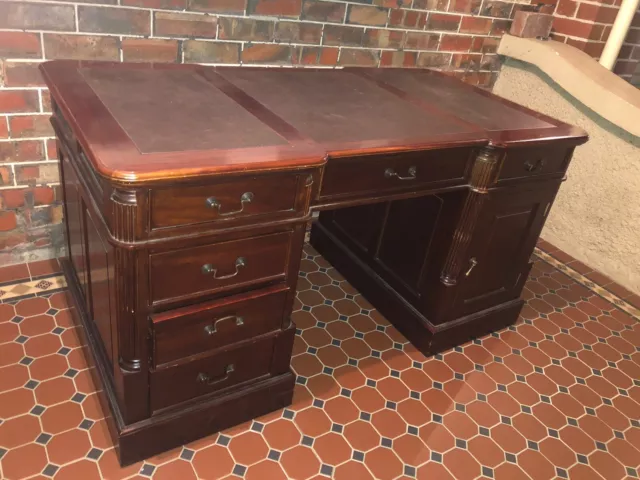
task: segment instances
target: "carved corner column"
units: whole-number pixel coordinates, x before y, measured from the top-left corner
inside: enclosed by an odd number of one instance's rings
[[[467,253],[483,203],[487,197],[488,189],[496,183],[502,158],[503,152],[490,145],[481,149],[473,165],[470,181],[470,189],[465,201],[452,239],[451,244],[440,278],[441,282],[446,286],[453,286],[457,284],[458,278],[463,268],[468,262]]]
[[[147,366],[146,315],[146,305],[140,305],[138,299],[144,297],[139,291],[144,273],[141,268],[139,250],[134,248],[135,242],[141,239],[143,217],[138,199],[138,191],[115,187],[110,195],[111,209],[111,234],[120,244],[114,245],[115,255],[115,275],[118,354],[118,364],[114,366],[115,380],[125,424],[148,417],[147,397],[148,395]]]

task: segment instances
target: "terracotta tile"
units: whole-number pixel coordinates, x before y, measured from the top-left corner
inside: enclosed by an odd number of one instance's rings
[[[548,367],[544,372],[554,379],[554,381],[560,385],[569,386],[576,380],[571,377],[573,376],[585,378],[591,375],[591,370],[584,362],[577,358],[566,358],[562,360],[563,371],[560,372],[563,376],[564,381],[560,382],[558,377],[557,379],[553,372],[557,367],[553,366]],[[569,381],[566,379],[572,379]]]
[[[53,434],[62,432],[78,426],[84,418],[80,404],[70,402],[66,402],[47,408],[41,417],[42,425],[43,430],[48,433]]]
[[[341,389],[336,380],[332,376],[320,374],[322,375],[317,375],[309,379],[306,385],[310,393],[317,398],[322,399],[328,399],[338,395]],[[312,402],[312,398],[310,397],[303,403],[304,407]],[[296,399],[295,392],[294,393],[294,400]]]
[[[80,331],[82,327],[73,327],[65,330],[60,336],[61,339],[64,345],[72,349],[82,346],[84,343],[81,337]]]
[[[556,474],[554,466],[542,453],[529,449],[528,449],[518,455],[518,464],[533,480],[554,478]]]
[[[234,464],[228,449],[220,445],[213,445],[195,453],[192,460],[192,464],[195,471],[200,478],[214,479],[222,477],[232,472]]]
[[[364,465],[363,463],[358,462],[354,461],[350,461],[339,466],[335,469],[334,474],[334,479],[337,480],[369,480],[374,478]]]
[[[286,480],[287,476],[284,472],[282,468],[278,463],[268,460],[263,461],[249,467],[246,472],[244,478],[248,480],[261,480],[266,479],[281,480]]]
[[[444,426],[444,425],[432,422],[424,426],[419,429],[419,436],[428,448],[436,452],[441,453],[445,452],[455,446],[455,439],[449,431]]]
[[[25,353],[31,357],[37,358],[55,353],[62,347],[61,340],[59,336],[52,333],[48,333],[46,334],[29,338],[24,345]]]
[[[433,462],[429,462],[424,465],[417,470],[417,478],[433,479],[444,480],[454,480],[454,478],[444,466],[440,464]]]
[[[174,480],[178,478],[182,480],[196,479],[197,477],[191,463],[183,460],[176,460],[157,467],[153,475],[153,479],[164,480]]]
[[[9,418],[28,413],[35,404],[34,396],[32,390],[21,388],[5,392],[0,394],[0,418],[4,420]]]
[[[587,455],[596,449],[595,442],[583,431],[580,428],[569,425],[560,430],[560,439],[570,448],[577,453]]]
[[[361,420],[358,420],[345,426],[343,432],[346,439],[351,446],[355,449],[364,452],[369,450],[380,444],[380,436],[369,422]]]
[[[496,391],[488,396],[488,403],[501,415],[512,416],[516,414],[521,410],[520,406],[512,396],[505,392],[500,391]]]
[[[497,467],[494,472],[494,476],[496,479],[515,480],[530,480],[530,477],[518,466],[514,464],[508,463],[504,463]]]
[[[328,433],[316,439],[313,446],[314,450],[323,464],[335,466],[340,464],[350,459],[352,455],[352,449],[345,439],[341,434],[333,433]]]
[[[354,330],[358,332],[365,333],[375,330],[376,324],[370,317],[362,314],[356,314],[356,315],[349,317],[347,321],[349,325],[351,325]]]
[[[500,417],[490,404],[490,402],[474,401],[466,406],[466,413],[480,426],[488,428],[492,427],[500,422]]]
[[[318,359],[327,367],[336,368],[347,363],[348,357],[341,348],[332,345],[328,345],[318,349],[317,354]]]
[[[29,379],[29,372],[27,366],[16,364],[11,365],[0,368],[0,392],[8,391],[23,386]],[[1,349],[0,353],[2,353]]]
[[[427,408],[433,412],[438,414],[443,415],[454,408],[453,402],[449,396],[444,391],[433,388],[422,392],[420,399]]]
[[[354,390],[366,384],[367,379],[363,372],[357,367],[349,365],[343,365],[343,366],[336,368],[332,374],[340,386],[347,389]]]
[[[391,449],[383,447],[377,447],[366,454],[365,459],[367,465],[376,478],[383,480],[389,480],[393,479],[402,473],[403,467],[401,462]]]
[[[77,391],[82,393],[89,394],[97,391],[97,388],[91,376],[91,369],[80,371],[73,379],[74,383]]]
[[[477,436],[468,442],[468,449],[469,451],[481,465],[487,466],[493,468],[502,463],[505,457],[504,452],[491,438],[483,436]]]
[[[29,271],[26,264],[19,264],[15,265],[5,266],[0,269],[0,283],[18,283],[22,281],[26,281],[30,280],[30,276]]]
[[[371,348],[364,340],[357,338],[352,338],[346,340],[342,342],[341,347],[346,354],[351,358],[359,360],[360,359],[365,359],[362,361],[366,361],[371,353]],[[372,359],[377,364],[381,363],[376,359]],[[382,367],[388,370],[387,366],[383,364]]]
[[[92,427],[90,428],[89,433],[91,439],[92,445],[98,448],[106,450],[113,447],[113,443],[105,418],[94,423]]]
[[[400,373],[400,378],[410,390],[420,392],[422,392],[432,387],[433,383],[429,377],[421,370],[415,368],[411,368]]]
[[[299,430],[305,435],[316,437],[328,432],[331,427],[331,421],[322,409],[311,407],[297,413],[294,419],[294,421]]]
[[[317,356],[306,353],[301,354],[303,355],[298,355],[293,358],[291,364],[293,368],[297,375],[301,375],[307,377],[312,376],[321,372],[323,368],[323,366]]]
[[[456,448],[446,453],[443,458],[443,462],[457,480],[470,480],[476,478],[481,473],[481,469],[480,465],[472,455],[467,451]]]
[[[11,342],[20,335],[20,331],[18,325],[12,322],[4,322],[0,324],[0,344]]]
[[[584,413],[584,409],[582,405],[575,399],[568,394],[558,393],[551,400],[553,405],[565,415],[569,417],[573,417],[576,418],[580,416]]]
[[[520,355],[511,354],[503,358],[504,363],[514,374],[519,375],[528,375],[534,371],[533,365]]]
[[[638,468],[640,465],[640,450],[633,446],[629,441],[618,438],[615,438],[607,444],[607,451],[624,466],[629,466],[633,468]]]
[[[319,321],[326,322],[326,323],[331,322],[338,320],[340,314],[336,309],[331,306],[326,305],[322,305],[314,306],[311,311],[314,317]]]
[[[388,350],[382,353],[381,357],[384,362],[392,369],[398,371],[402,371],[411,368],[412,364],[412,359],[406,354],[402,351],[391,349],[393,350]]]
[[[58,465],[62,465],[71,462],[76,459],[85,457],[92,447],[88,432],[78,429],[74,429],[54,436],[47,444],[46,448],[50,462]]]
[[[335,339],[341,340],[345,340],[354,336],[355,332],[353,328],[346,322],[342,321],[336,322],[335,321],[328,324],[326,328],[327,332]]]
[[[54,354],[36,359],[28,366],[31,378],[35,380],[42,381],[63,375],[68,369],[69,367],[65,356]]]
[[[50,307],[49,303],[47,299],[42,297],[36,297],[19,301],[15,306],[15,310],[17,315],[24,317],[28,317],[45,313]]]
[[[387,400],[395,402],[398,402],[409,396],[409,390],[399,378],[389,377],[377,382],[376,388],[383,396]]]
[[[517,453],[525,449],[526,445],[525,438],[512,426],[504,424],[499,424],[491,429],[491,437],[504,451],[512,453]]]
[[[454,372],[444,363],[440,361],[436,360],[429,360],[423,365],[423,369],[426,374],[434,381],[443,383],[454,378]]]
[[[526,439],[538,442],[547,436],[547,429],[535,416],[524,413],[521,413],[512,418],[512,424]]]
[[[99,420],[105,417],[105,414],[102,408],[98,397],[98,393],[94,393],[89,395],[83,400],[82,405],[82,409],[85,417],[94,420]]]
[[[581,480],[602,480],[603,477],[597,473],[594,469],[588,466],[580,464],[576,464],[568,470],[569,478],[577,478]]]
[[[356,406],[351,399],[343,396],[339,396],[329,400],[324,405],[324,409],[332,422],[343,425],[347,424],[359,418],[360,411]]]
[[[319,348],[323,346],[331,344],[331,336],[323,329],[318,327],[314,327],[303,331],[302,336],[303,339],[309,346]]]
[[[355,405],[361,410],[365,412],[372,413],[384,408],[386,402],[383,396],[375,389],[371,387],[366,386],[357,389],[352,392],[351,398]]]
[[[42,431],[37,417],[28,414],[5,420],[0,426],[0,447],[11,449],[24,445],[35,440]]]
[[[478,433],[478,427],[469,416],[462,412],[457,411],[453,411],[444,416],[443,423],[448,430],[457,438],[468,440]]]
[[[123,468],[120,465],[118,461],[116,452],[113,448],[104,452],[98,461],[98,465],[102,478],[110,480],[119,480],[127,478],[139,472],[143,463],[144,462],[138,462]]]
[[[490,377],[487,373],[478,371],[474,371],[465,376],[466,384],[472,388],[475,392],[484,394],[488,394],[496,390],[497,386],[495,380]]]
[[[20,361],[25,354],[23,345],[16,343],[6,343],[1,345],[0,346],[0,367],[10,366],[15,364]]]
[[[393,440],[393,449],[402,462],[408,465],[414,466],[418,466],[430,460],[430,450],[422,441],[419,437],[411,434],[405,434]]]
[[[300,445],[282,453],[280,462],[283,469],[289,477],[296,478],[303,480],[311,477],[319,472],[320,468],[320,463],[311,448]]]
[[[100,478],[100,475],[97,463],[90,460],[83,459],[60,468],[60,469],[56,474],[55,479],[70,480],[96,478]]]
[[[523,405],[532,406],[539,402],[539,395],[532,387],[525,383],[515,382],[507,387],[508,392],[519,404]]]
[[[540,373],[535,373],[527,376],[527,382],[538,394],[550,396],[554,394],[557,390],[557,384],[551,380],[548,376]]]
[[[625,416],[618,410],[611,406],[606,405],[602,405],[596,409],[596,415],[608,425],[612,428],[618,430],[622,431],[629,427],[629,419]]]
[[[391,438],[395,438],[401,435],[407,431],[407,425],[400,415],[395,411],[387,409],[383,409],[373,414],[371,418],[371,422],[374,427],[382,437]]]
[[[72,379],[67,377],[58,377],[43,382],[38,385],[35,390],[35,394],[37,402],[42,405],[47,406],[53,405],[71,399],[76,392],[74,384]]]
[[[393,341],[384,333],[376,330],[365,334],[364,340],[371,348],[375,350],[382,351],[389,349],[393,346]]]
[[[491,363],[485,367],[485,373],[492,379],[496,382],[502,384],[506,385],[512,382],[516,379],[515,373],[503,364],[501,363]]]
[[[51,307],[62,310],[62,309],[69,308],[69,305],[66,292],[57,292],[49,297],[49,302]]]
[[[431,412],[427,409],[423,403],[416,399],[409,398],[402,401],[397,404],[397,411],[407,424],[415,426],[420,426],[426,424],[431,418]]]
[[[72,314],[70,309],[65,309],[57,312],[54,317],[56,325],[60,326],[64,328],[69,328],[75,325]],[[58,308],[54,306],[52,301],[53,297],[51,297],[50,302],[53,308]]]
[[[41,472],[47,464],[47,459],[44,447],[40,445],[31,443],[8,451],[2,459],[2,476],[8,480],[21,480]]]
[[[590,466],[604,478],[607,480],[615,480],[627,478],[626,472],[623,466],[611,453],[601,451],[597,451],[588,457]]]

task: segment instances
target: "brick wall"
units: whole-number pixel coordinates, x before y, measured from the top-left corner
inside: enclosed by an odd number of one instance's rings
[[[62,214],[55,146],[49,121],[50,99],[37,70],[38,62],[61,58],[218,64],[254,64],[334,67],[338,65],[430,67],[446,70],[470,83],[491,87],[499,68],[499,60],[495,52],[500,36],[509,26],[516,7],[513,2],[496,0],[382,0],[353,2],[314,0],[153,0],[15,1],[0,0],[0,163],[0,265],[55,255],[55,247],[62,245]]]
[[[554,13],[553,39],[572,45],[599,59],[609,35],[618,11],[621,0],[588,1],[582,2],[571,0],[559,0]],[[640,8],[635,16],[613,71],[626,80],[630,80],[640,61]]]

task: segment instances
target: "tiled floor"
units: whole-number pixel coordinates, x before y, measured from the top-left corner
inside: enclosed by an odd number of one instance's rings
[[[76,329],[71,323],[63,292],[53,291],[65,285],[47,265],[35,265],[21,272],[19,293],[0,269],[0,292],[5,292],[0,308],[0,478],[13,479],[53,477],[57,479],[142,478],[172,479],[244,477],[248,479],[309,478],[363,479],[374,478],[465,479],[638,478],[640,463],[640,316],[634,295],[605,282],[602,277],[543,243],[524,294],[528,302],[517,325],[428,359],[418,352],[321,257],[308,248],[299,283],[299,297],[294,318],[300,331],[295,343],[293,366],[299,378],[292,407],[122,469],[118,466]]]

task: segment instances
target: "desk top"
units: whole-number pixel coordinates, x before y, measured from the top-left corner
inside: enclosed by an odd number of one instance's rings
[[[248,172],[317,166],[329,159],[363,154],[492,144],[505,147],[557,142],[575,145],[586,141],[586,134],[581,130],[515,104],[438,72],[406,69],[348,69],[344,70],[228,67],[206,67],[195,65],[138,64],[59,60],[42,64],[41,69],[54,99],[73,129],[91,162],[99,173],[116,181],[139,182],[238,172]]]

